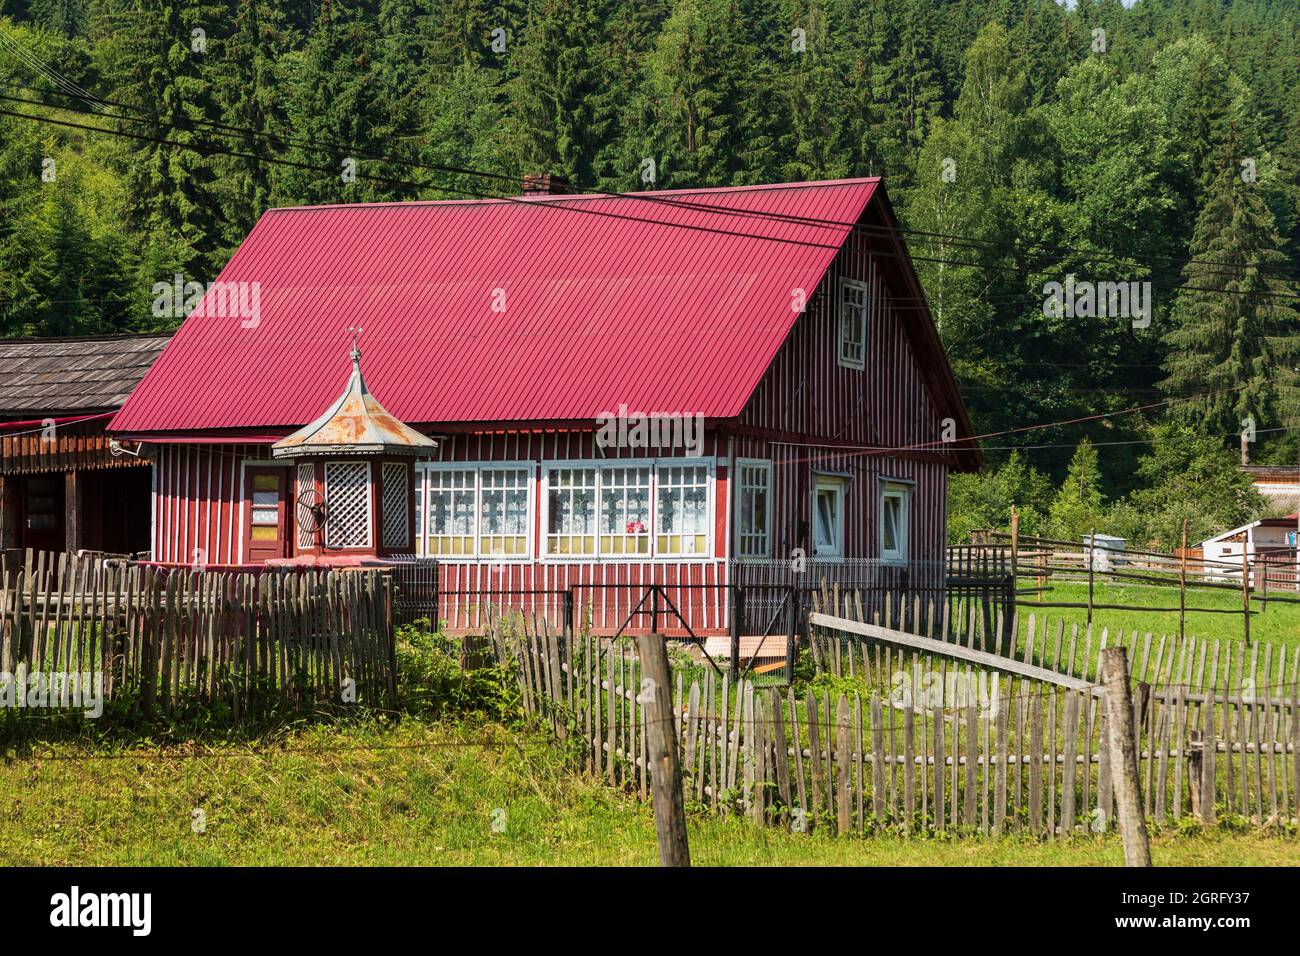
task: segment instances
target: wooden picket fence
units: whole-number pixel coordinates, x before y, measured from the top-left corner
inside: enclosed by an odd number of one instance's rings
[[[759,824],[863,834],[884,828],[986,834],[1028,833],[1050,839],[1113,827],[1115,812],[1105,737],[1106,705],[1095,688],[1073,689],[858,641],[838,658],[862,681],[848,681],[841,691],[762,687],[699,667],[675,667],[674,709],[687,802],[747,816]],[[1143,798],[1149,821],[1164,826],[1191,818],[1213,824],[1221,814],[1248,817],[1265,826],[1296,821],[1300,799],[1300,704],[1294,681],[1287,687],[1265,685],[1252,696],[1197,692],[1184,683],[1141,685],[1134,704]],[[500,663],[516,667],[526,706],[564,740],[575,738],[590,773],[648,798],[647,741],[639,663],[627,642],[610,643],[586,633],[567,636],[543,622],[496,616],[487,630]]]
[[[156,566],[90,555],[29,553],[21,563],[8,560],[0,571],[0,670],[8,674],[93,674],[100,680],[105,700],[137,695],[146,715],[170,711],[183,700],[227,701],[236,717],[267,697],[302,705],[331,702],[394,706],[397,691],[389,582],[379,570],[239,573]]]

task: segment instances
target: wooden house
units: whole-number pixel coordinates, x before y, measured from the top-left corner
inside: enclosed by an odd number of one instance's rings
[[[0,340],[0,548],[52,551],[98,550],[120,554],[150,549],[151,463],[132,442],[114,447],[106,431],[108,420],[121,406],[166,344],[166,335],[125,335],[105,337]]]
[[[255,285],[261,313],[251,318],[199,306],[110,425],[113,434],[154,448],[153,553],[162,562],[220,564],[389,561],[411,554],[438,558],[444,617],[488,594],[575,591],[601,627],[616,627],[644,583],[664,583],[696,628],[724,627],[728,584],[909,581],[942,586],[947,474],[980,466],[971,427],[883,186],[876,178],[610,196],[530,194],[504,199],[290,208],[265,213],[217,280],[229,290]],[[333,442],[312,457],[283,457],[272,446],[343,407],[358,381],[377,409],[335,421]],[[432,440],[416,449],[407,437],[360,442],[348,429],[370,430],[379,414]],[[359,329],[360,367],[348,368],[349,329]]]

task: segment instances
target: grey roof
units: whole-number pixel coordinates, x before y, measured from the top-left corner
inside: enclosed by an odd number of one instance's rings
[[[150,334],[91,337],[31,339],[0,339],[0,416],[108,411],[120,407],[148,370],[169,340],[169,334]]]

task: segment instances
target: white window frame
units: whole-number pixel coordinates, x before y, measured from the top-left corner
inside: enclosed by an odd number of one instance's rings
[[[865,362],[868,349],[868,335],[871,297],[869,283],[859,280],[841,277],[838,281],[836,293],[837,329],[837,360],[841,367],[857,370],[865,370]],[[862,292],[863,298],[861,309],[860,327],[861,355],[856,357],[846,353],[846,342],[845,335],[850,309],[846,303],[846,295],[850,290]]]
[[[845,557],[846,545],[846,520],[845,511],[847,503],[849,479],[843,475],[813,472],[812,506],[812,543],[814,560],[840,560]],[[836,541],[834,547],[823,550],[817,541],[818,499],[820,492],[824,489],[835,491],[839,499],[834,532]]]
[[[735,463],[734,488],[735,512],[735,555],[737,560],[763,560],[771,557],[772,539],[773,502],[772,488],[773,470],[771,461],[766,459],[737,458]],[[747,469],[761,471],[764,476],[765,503],[764,530],[761,537],[762,545],[757,551],[746,549],[746,543],[759,536],[745,530],[744,494],[747,488],[760,486],[746,484],[745,473]]]
[[[911,498],[914,490],[914,482],[883,477],[880,482],[879,509],[880,515],[878,541],[881,562],[890,565],[906,565],[909,559],[910,545],[909,535]],[[896,549],[886,550],[884,538],[885,528],[884,517],[886,501],[892,498],[900,501],[898,526],[896,530],[898,540]]]
[[[542,564],[609,563],[651,563],[714,562],[716,542],[716,460],[708,457],[678,458],[648,458],[559,460],[542,462],[539,500],[541,534],[538,543],[537,559]],[[648,467],[651,472],[649,521],[647,525],[651,540],[649,554],[604,554],[600,547],[600,522],[603,488],[602,474],[607,470]],[[666,467],[704,467],[706,471],[706,543],[702,552],[677,554],[661,552],[657,547],[659,469]],[[594,554],[573,555],[547,552],[546,547],[549,524],[550,476],[553,471],[572,468],[593,469],[598,473],[595,506],[596,524],[596,550]]]
[[[416,466],[417,495],[417,520],[416,553],[452,563],[463,561],[474,562],[490,560],[494,563],[526,563],[532,560],[535,545],[534,534],[536,511],[536,463],[525,461],[510,461],[500,462],[484,461],[464,462],[420,462]],[[526,509],[526,541],[522,552],[518,554],[484,553],[482,544],[484,536],[481,525],[483,486],[482,475],[484,471],[524,471],[527,498]],[[472,549],[462,554],[432,554],[427,546],[431,535],[431,482],[428,477],[434,472],[460,471],[472,473],[474,490]]]
[[[601,479],[598,462],[590,461],[585,462],[549,463],[543,466],[542,486],[540,495],[542,512],[540,527],[539,556],[561,562],[594,560],[600,556],[600,543],[599,538],[601,502]],[[551,473],[559,471],[593,471],[591,517],[592,529],[591,534],[593,551],[573,553],[560,551],[550,552],[552,534],[549,529]],[[585,537],[588,535],[556,534],[557,538]]]

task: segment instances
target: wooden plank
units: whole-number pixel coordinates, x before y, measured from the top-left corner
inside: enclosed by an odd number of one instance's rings
[[[885,820],[885,759],[882,705],[878,693],[873,692],[870,701],[870,709],[872,748],[872,812],[878,824]]]
[[[1061,831],[1063,836],[1068,836],[1074,831],[1076,815],[1075,807],[1076,787],[1076,757],[1079,727],[1079,713],[1081,700],[1086,706],[1086,700],[1073,692],[1067,692],[1065,702],[1063,756],[1061,819]]]
[[[1013,699],[1009,691],[1005,698],[1000,698],[996,718],[996,747],[994,781],[994,800],[992,829],[993,835],[1001,835],[1005,825],[1007,810],[1006,787],[1007,777],[1008,741],[1009,718]],[[1001,687],[1002,678],[994,674],[994,678]],[[1012,689],[1009,678],[1008,690]]]
[[[795,760],[795,781],[799,812],[799,816],[795,825],[800,829],[807,829],[808,805],[805,783],[803,756],[803,747],[799,730],[799,719],[797,706],[792,689],[787,689],[787,700],[791,717],[791,737]]]
[[[988,652],[969,649],[953,643],[926,638],[866,623],[814,613],[810,615],[810,623],[821,627],[840,630],[877,640],[886,641],[941,657],[975,664],[1002,672],[1030,678],[1074,690],[1100,695],[1100,689],[1085,680],[1069,677],[1053,670],[1020,662]]]
[[[772,725],[777,791],[783,806],[788,809],[791,805],[792,800],[789,764],[788,742],[786,737],[783,702],[778,691],[772,689],[767,695],[769,699],[769,710],[772,715]]]
[[[1041,832],[1043,823],[1042,789],[1043,749],[1043,718],[1040,695],[1034,692],[1029,700],[1028,717],[1030,739],[1028,773],[1029,778],[1028,817],[1030,829],[1035,833]]]
[[[837,772],[836,788],[837,834],[844,837],[851,829],[851,787],[850,710],[847,697],[841,693],[836,710],[836,747],[835,760]]]

